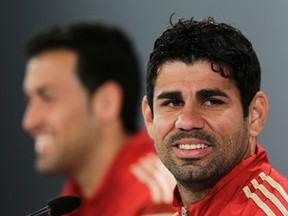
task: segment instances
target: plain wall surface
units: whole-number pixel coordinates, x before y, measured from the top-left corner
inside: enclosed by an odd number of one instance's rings
[[[25,69],[25,61],[23,47],[25,39],[33,32],[55,24],[62,24],[78,20],[100,19],[109,23],[118,25],[125,30],[132,40],[138,53],[144,78],[147,61],[155,40],[169,25],[169,18],[172,13],[176,13],[173,19],[177,20],[178,17],[201,19],[211,16],[218,22],[227,22],[240,29],[252,43],[260,61],[262,70],[262,90],[267,94],[270,104],[270,109],[266,125],[262,134],[258,140],[267,151],[272,165],[275,168],[287,177],[288,173],[287,167],[288,161],[287,129],[288,91],[287,81],[288,77],[287,65],[288,59],[288,27],[287,23],[288,17],[288,0],[255,0],[251,1],[207,0],[120,0],[32,0],[18,1],[0,1],[0,53],[1,57],[0,72],[0,113],[1,117],[0,132],[0,156],[1,160],[0,167],[1,172],[0,185],[0,204],[1,208],[0,215],[18,216],[30,213],[44,207],[49,199],[57,195],[63,180],[61,177],[48,177],[37,174],[33,167],[34,155],[32,139],[21,130],[21,122],[25,105],[22,92],[22,82]],[[143,117],[139,116],[140,125]]]

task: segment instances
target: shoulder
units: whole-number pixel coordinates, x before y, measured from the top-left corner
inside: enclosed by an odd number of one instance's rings
[[[173,176],[162,163],[158,157],[154,152],[151,152],[140,158],[134,163],[130,167],[131,172],[141,183],[145,185],[149,191],[151,195],[152,200],[156,203],[164,202],[167,203],[171,203],[173,198],[173,191],[175,187],[176,182]]]
[[[256,177],[251,180],[249,184],[242,189],[244,193],[248,199],[248,201],[252,201],[253,205],[255,205],[264,212],[268,215],[284,215],[288,214],[288,180],[283,176],[276,171],[272,169],[268,172],[261,171]]]
[[[158,157],[154,147],[152,141],[145,130],[140,130],[139,132],[134,134],[127,142],[125,149],[119,156],[115,162],[115,166],[113,168],[113,175],[117,177],[117,184],[129,184],[128,190],[133,194],[136,187],[137,192],[141,193],[141,197],[145,197],[153,203],[171,203],[173,198],[173,192],[176,182],[173,176],[163,164]]]

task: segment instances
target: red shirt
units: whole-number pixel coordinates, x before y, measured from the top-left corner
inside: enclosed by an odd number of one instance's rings
[[[270,165],[265,151],[258,143],[257,148],[257,153],[246,159],[240,163],[234,168],[212,188],[208,195],[201,201],[188,207],[186,215],[208,216],[228,216],[232,215],[251,216],[279,216],[288,215],[288,179],[283,176],[273,169],[272,169]],[[180,216],[183,204],[182,204],[178,189],[176,188],[174,192],[174,198],[173,205]]]
[[[109,171],[103,179],[99,189],[97,190],[92,198],[88,199],[83,198],[76,185],[70,180],[65,185],[63,189],[62,195],[79,195],[82,201],[81,207],[69,215],[86,216],[132,216],[141,215],[141,213],[170,212],[174,212],[172,206],[173,190],[175,186],[175,181],[173,177],[158,158],[154,148],[153,144],[145,131],[141,131],[134,136],[126,143],[125,147],[115,160]]]

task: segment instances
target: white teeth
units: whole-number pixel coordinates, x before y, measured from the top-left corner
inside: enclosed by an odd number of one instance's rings
[[[36,139],[35,146],[35,150],[38,152],[40,152],[44,150],[45,146],[49,145],[54,142],[53,141],[53,140],[52,136],[48,135],[43,135],[41,136]]]
[[[181,144],[177,146],[179,147],[177,148],[182,149],[188,150],[203,149],[208,148],[208,146],[204,144]]]

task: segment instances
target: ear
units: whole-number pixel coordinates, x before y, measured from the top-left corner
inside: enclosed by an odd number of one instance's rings
[[[113,81],[107,81],[98,88],[94,94],[92,100],[92,104],[94,116],[96,116],[97,120],[103,123],[108,123],[120,117],[120,114],[122,106],[123,96],[123,92],[121,87],[117,82]]]
[[[152,111],[149,105],[148,106],[147,96],[144,96],[142,102],[142,113],[144,120],[145,125],[149,135],[153,140],[153,118]]]
[[[268,100],[266,96],[263,92],[259,91],[260,92],[257,92],[252,101],[249,108],[249,121],[250,127],[249,132],[250,136],[255,137],[257,137],[261,132],[263,128],[267,117],[268,109]]]

